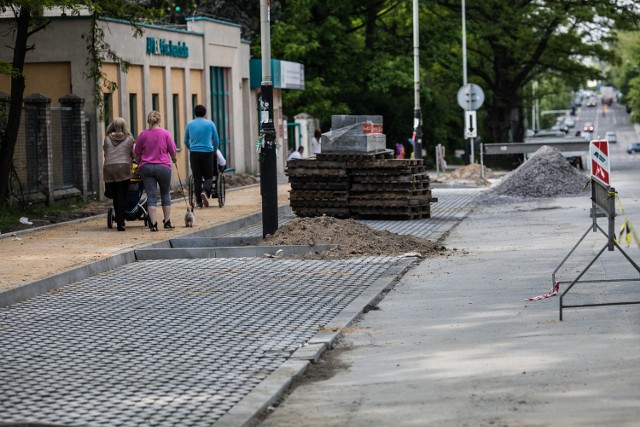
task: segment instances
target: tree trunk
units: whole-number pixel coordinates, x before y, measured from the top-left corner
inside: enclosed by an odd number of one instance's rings
[[[11,168],[20,124],[25,85],[25,79],[23,73],[28,41],[31,15],[31,10],[27,7],[21,5],[16,21],[17,28],[12,66],[10,103],[5,135],[0,148],[0,206],[4,205],[10,196],[9,191]]]
[[[498,143],[509,142],[523,142],[525,133],[524,124],[524,117],[520,97],[515,92],[501,97],[499,93],[494,94],[494,101],[487,106],[487,117],[486,122],[492,142]]]

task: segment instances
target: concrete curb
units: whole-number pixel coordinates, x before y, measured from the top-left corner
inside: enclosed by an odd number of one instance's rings
[[[147,248],[135,250],[135,256],[136,260],[184,259],[227,258],[261,257],[266,256],[272,257],[289,256],[293,255],[324,251],[339,246],[337,245],[317,245],[313,246],[305,245],[282,245],[280,246],[235,246],[213,247],[181,248]]]
[[[117,255],[64,271],[47,278],[30,282],[12,289],[0,292],[0,307],[8,306],[44,293],[50,290],[85,279],[94,275],[105,272],[129,263],[136,261],[135,251],[141,249],[167,249],[171,247],[170,242],[171,238],[167,240],[153,243],[121,253]],[[261,212],[240,219],[182,236],[179,238],[202,237],[211,237],[232,232],[248,226],[254,225],[260,221],[262,217]],[[289,214],[291,207],[287,205],[279,208],[279,215]]]
[[[395,283],[412,267],[418,263],[417,259],[403,259],[391,267],[337,315],[332,321],[324,327],[313,337],[309,340],[308,344],[313,345],[321,344],[327,348],[331,348],[342,333],[343,329],[351,325],[359,316],[363,314],[368,307],[375,306],[383,297],[385,292],[392,288]],[[297,356],[295,352],[293,357]]]
[[[310,364],[308,361],[294,360],[288,360],[271,374],[238,403],[217,421],[213,424],[217,427],[241,427],[254,425],[257,416],[264,411],[288,390],[294,379],[304,373]]]
[[[310,365],[318,360],[335,342],[345,329],[351,325],[369,307],[377,304],[388,290],[392,288],[409,269],[418,264],[418,259],[402,259],[390,267],[361,294],[346,307],[327,325],[320,331],[304,346],[295,351],[290,358],[283,365],[270,375],[227,413],[214,423],[214,427],[223,427],[252,426],[257,424],[258,417],[271,405],[282,397],[289,389],[294,380],[303,374]]]

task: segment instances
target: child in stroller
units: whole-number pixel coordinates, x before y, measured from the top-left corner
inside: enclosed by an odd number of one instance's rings
[[[144,219],[144,226],[147,226],[149,220],[147,206],[147,199],[142,180],[138,171],[137,164],[133,163],[132,168],[132,173],[133,177],[130,180],[127,193],[125,209],[125,219],[129,221]],[[110,230],[115,222],[115,216],[113,208],[109,208],[107,215],[107,225]]]

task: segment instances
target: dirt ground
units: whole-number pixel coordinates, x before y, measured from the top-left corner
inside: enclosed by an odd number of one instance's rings
[[[268,236],[264,243],[271,245],[303,245],[334,244],[338,245],[336,248],[318,253],[300,255],[296,257],[306,259],[331,259],[358,256],[366,256],[383,255],[398,256],[402,255],[422,257],[427,257],[446,252],[446,248],[428,240],[408,235],[400,235],[384,230],[376,230],[350,219],[338,219],[331,217],[323,216],[314,218],[297,218],[280,227],[273,236]]]
[[[95,202],[77,210],[59,214],[58,222],[89,216],[89,218],[34,229],[29,232],[8,233],[0,236],[0,292],[42,279],[63,271],[109,257],[143,245],[187,234],[261,212],[262,208],[259,184],[237,188],[228,188],[225,207],[219,208],[214,198],[210,207],[195,210],[196,220],[193,228],[186,228],[183,221],[186,205],[182,199],[174,201],[172,209],[172,221],[177,228],[151,233],[141,220],[127,222],[126,232],[117,232],[115,228],[107,229],[106,212],[112,202]],[[268,236],[264,243],[274,245],[292,245],[337,244],[336,249],[316,254],[299,255],[300,258],[331,259],[358,256],[379,255],[428,257],[446,253],[445,248],[428,240],[376,230],[350,219],[338,219],[324,216],[316,218],[297,218],[284,225],[272,236]],[[289,204],[289,184],[281,184],[278,188],[278,205]]]
[[[45,278],[63,271],[128,251],[136,247],[205,229],[262,211],[260,189],[257,185],[237,189],[229,188],[227,192],[225,207],[219,208],[214,198],[209,208],[195,210],[196,220],[193,228],[185,228],[184,223],[185,203],[182,199],[174,201],[171,218],[176,228],[172,230],[165,230],[161,228],[159,232],[151,233],[141,220],[127,222],[126,232],[118,232],[115,228],[107,229],[106,211],[111,202],[97,202],[78,210],[83,212],[60,214],[65,220],[72,219],[74,215],[101,214],[92,217],[35,229],[29,232],[8,233],[0,235],[0,291],[14,288],[33,281]],[[287,205],[289,201],[289,184],[280,184],[278,188],[278,205]]]

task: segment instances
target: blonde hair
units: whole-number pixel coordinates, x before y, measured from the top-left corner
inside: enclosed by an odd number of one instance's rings
[[[151,126],[153,126],[159,124],[161,120],[161,114],[157,111],[153,110],[148,114],[147,119],[147,123]]]
[[[128,128],[126,121],[122,118],[121,117],[117,117],[110,123],[106,130],[106,134],[108,135],[114,133],[123,133],[129,135],[131,135]]]

